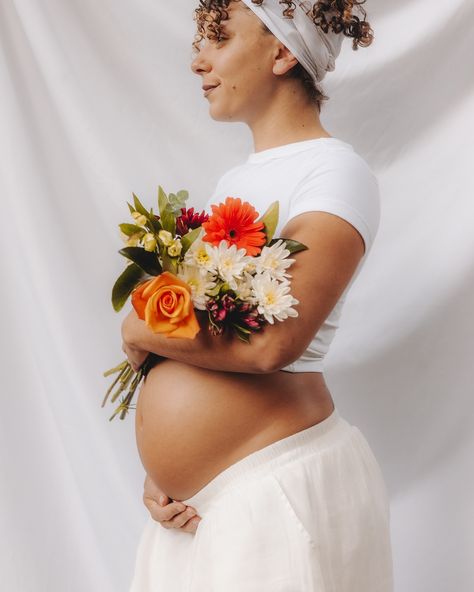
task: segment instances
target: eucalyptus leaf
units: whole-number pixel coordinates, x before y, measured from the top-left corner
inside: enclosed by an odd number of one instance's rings
[[[115,282],[112,291],[112,304],[115,311],[118,312],[122,309],[133,289],[143,280],[148,276],[139,266],[134,263],[130,263],[125,269]]]
[[[268,246],[275,232],[278,223],[279,213],[279,204],[278,200],[269,205],[263,216],[256,221],[259,222],[263,222],[267,239],[266,243]]]
[[[134,247],[131,246],[120,249],[119,253],[132,261],[148,274],[154,276],[159,275],[162,271],[162,269],[156,253],[148,251],[141,247]]]
[[[181,209],[186,207],[186,200],[188,196],[187,192],[181,190],[178,194],[170,193],[168,196],[169,203],[167,208],[176,215],[181,215]]]

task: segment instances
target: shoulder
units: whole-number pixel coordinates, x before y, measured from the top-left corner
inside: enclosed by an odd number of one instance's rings
[[[304,187],[314,183],[317,186],[325,186],[328,191],[336,191],[341,188],[346,189],[348,185],[356,188],[360,187],[370,189],[376,188],[378,191],[378,179],[365,159],[348,144],[342,143],[342,147],[333,148],[314,154],[308,163],[307,171],[297,188]]]
[[[328,150],[315,155],[308,170],[296,187],[290,199],[289,210],[289,219],[303,212],[319,210],[335,214],[351,223],[362,235],[366,244],[366,252],[370,249],[377,233],[380,221],[380,193],[378,179],[365,159],[347,144],[348,148]]]

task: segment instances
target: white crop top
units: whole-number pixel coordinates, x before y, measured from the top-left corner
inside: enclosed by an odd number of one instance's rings
[[[238,197],[251,203],[261,216],[273,201],[279,200],[279,222],[273,237],[278,238],[282,229],[291,218],[304,212],[318,210],[332,213],[351,223],[360,232],[365,244],[365,253],[344,292],[301,357],[281,370],[292,372],[323,372],[324,358],[335,335],[346,294],[357,276],[371,248],[379,226],[380,216],[380,198],[378,180],[366,162],[349,144],[335,137],[313,139],[286,144],[249,154],[245,162],[227,171],[218,181],[215,190],[204,206],[206,213],[212,214],[210,205],[224,202],[227,196]]]

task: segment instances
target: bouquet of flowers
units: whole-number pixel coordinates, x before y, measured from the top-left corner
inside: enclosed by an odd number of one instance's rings
[[[185,208],[189,193],[184,190],[167,195],[160,185],[158,192],[158,215],[146,209],[134,193],[134,206],[127,202],[134,223],[119,224],[120,232],[127,245],[118,252],[129,260],[125,269],[115,282],[112,291],[112,304],[116,312],[120,311],[129,297],[138,317],[144,321],[151,331],[173,337],[193,339],[201,329],[194,310],[207,311],[208,329],[215,337],[229,331],[248,344],[251,333],[259,331],[268,323],[299,315],[293,307],[299,301],[291,296],[288,268],[295,260],[287,256],[308,248],[301,243],[290,239],[272,238],[278,223],[279,201],[273,202],[261,217],[250,203],[234,197],[227,197],[224,203],[211,205],[212,215],[195,213],[193,208]],[[117,372],[117,376],[107,391],[101,407],[103,407],[114,387],[119,386],[110,399],[113,403],[124,390],[129,389],[110,419],[119,413],[122,420],[131,407],[131,402],[138,384],[160,357],[151,352],[136,373],[127,359],[103,373],[105,377]]]

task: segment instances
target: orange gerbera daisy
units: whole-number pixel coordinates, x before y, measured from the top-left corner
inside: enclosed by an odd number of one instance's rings
[[[246,249],[246,254],[250,256],[258,255],[261,251],[261,247],[266,243],[266,235],[263,231],[264,223],[255,221],[259,214],[250,203],[241,201],[241,199],[228,196],[223,204],[215,205],[211,205],[213,214],[209,216],[208,220],[202,224],[205,234],[201,240],[208,242],[217,247],[221,240],[225,239],[230,245],[235,244],[238,248],[242,248]]]

